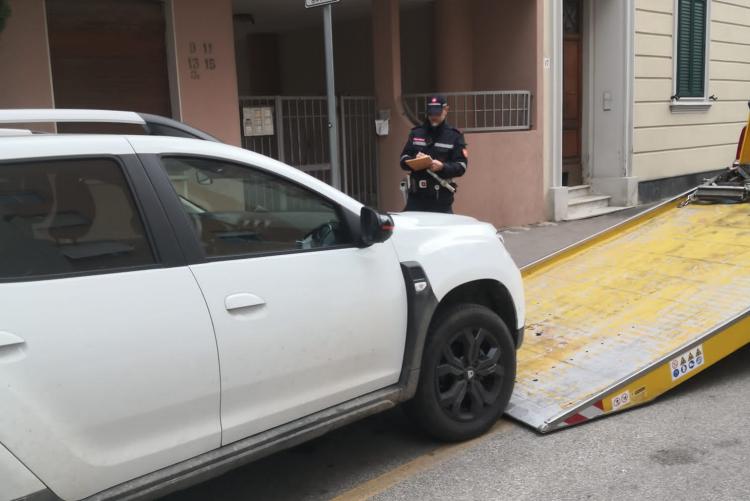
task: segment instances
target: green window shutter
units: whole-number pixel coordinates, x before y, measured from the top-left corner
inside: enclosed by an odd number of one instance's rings
[[[678,5],[677,40],[677,57],[676,88],[677,94],[680,98],[705,97],[706,42],[707,20],[707,0],[679,0]]]

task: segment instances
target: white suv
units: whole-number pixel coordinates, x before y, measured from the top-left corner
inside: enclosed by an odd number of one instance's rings
[[[77,135],[29,134],[17,129],[0,138],[0,499],[131,499],[165,494],[405,401],[407,411],[429,433],[443,440],[464,440],[486,431],[505,409],[514,385],[515,351],[523,339],[524,305],[521,276],[492,226],[467,217],[421,213],[382,215],[296,169],[254,153],[220,143],[178,122],[133,113],[57,110],[3,110],[0,122],[67,121],[109,121],[142,124],[151,135]]]

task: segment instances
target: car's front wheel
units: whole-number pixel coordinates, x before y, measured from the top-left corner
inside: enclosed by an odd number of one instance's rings
[[[499,418],[507,405],[513,390],[516,367],[515,348],[508,328],[499,316],[487,307],[473,304],[464,304],[455,306],[435,320],[425,347],[419,383],[415,397],[406,404],[407,413],[427,432],[437,438],[448,441],[458,441],[475,437],[487,431]]]

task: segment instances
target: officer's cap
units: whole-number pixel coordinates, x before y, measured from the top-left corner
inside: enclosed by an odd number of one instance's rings
[[[434,95],[428,97],[427,101],[426,110],[427,115],[440,115],[445,107],[447,106],[447,101],[445,97],[440,95]]]

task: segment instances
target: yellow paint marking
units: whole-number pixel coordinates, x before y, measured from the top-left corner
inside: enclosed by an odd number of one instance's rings
[[[612,399],[644,387],[646,392],[624,404],[617,400],[617,410],[649,401],[684,381],[750,341],[749,319],[705,342],[707,354],[701,368],[673,381],[667,366],[649,374],[649,369],[663,357],[695,341],[750,308],[750,204],[718,205],[690,205],[680,209],[674,202],[523,270],[527,302],[527,335],[518,356],[518,371],[511,415],[538,428],[575,410],[580,405],[605,392],[604,411],[612,412]],[[608,389],[637,376],[627,386]]]
[[[702,355],[704,359],[697,368],[674,380],[671,372],[675,369],[670,365],[670,359],[656,369],[645,374],[640,378],[632,382],[625,387],[613,392],[603,399],[605,413],[612,411],[611,400],[617,394],[627,390],[634,394],[638,392],[644,393],[642,398],[633,398],[632,406],[652,401],[657,397],[699,374],[715,363],[750,343],[750,317],[734,324],[723,331],[702,343]]]
[[[335,497],[331,501],[363,501],[371,498],[381,493],[403,481],[431,468],[487,440],[498,433],[512,427],[511,421],[500,420],[485,434],[472,440],[460,443],[443,446],[426,454],[416,458],[404,464],[373,479],[363,483]]]

